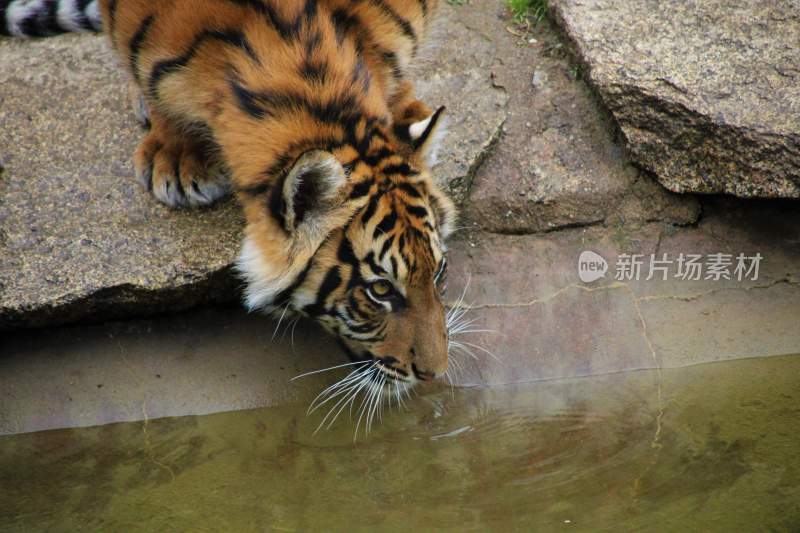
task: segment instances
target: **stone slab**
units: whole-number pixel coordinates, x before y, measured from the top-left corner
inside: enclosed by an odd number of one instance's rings
[[[620,126],[634,162],[653,172],[666,187],[677,192],[726,193],[744,197],[800,197],[800,18],[795,0],[752,1],[748,0],[681,0],[663,3],[657,0],[554,0],[550,2],[554,18],[574,45],[587,77]]]
[[[141,132],[128,107],[125,78],[102,37],[72,35],[34,41],[0,39],[0,131],[0,159],[4,168],[0,193],[0,329],[71,322],[75,320],[109,318],[187,308],[198,303],[230,299],[234,293],[229,271],[238,247],[241,222],[238,207],[232,202],[202,212],[172,211],[153,200],[133,180],[131,157]]]
[[[490,330],[465,336],[466,341],[488,349],[502,361],[498,362],[480,349],[472,347],[476,360],[461,352],[456,355],[465,367],[464,384],[506,383],[651,368],[664,368],[732,359],[800,353],[800,215],[795,203],[748,203],[717,200],[704,205],[704,217],[696,227],[680,228],[662,224],[648,224],[636,229],[592,227],[535,235],[510,236],[480,233],[465,236],[450,256],[450,302],[455,302],[462,287],[468,286],[465,298],[477,330]],[[582,282],[577,271],[579,258],[583,251],[593,251],[609,262],[606,276],[590,283]],[[698,281],[676,278],[680,254],[700,254],[704,268]],[[643,263],[639,279],[614,279],[622,254],[639,255]],[[757,279],[752,274],[736,280],[735,256],[761,254]],[[712,254],[728,254],[733,264],[725,268],[732,279],[708,279],[708,263]],[[667,280],[657,271],[648,281],[650,254],[661,260],[667,253]]]
[[[696,198],[671,194],[630,164],[619,141],[615,140],[613,128],[584,82],[576,77],[574,65],[564,52],[559,36],[546,21],[525,30],[512,27],[504,4],[500,2],[480,2],[459,7],[464,24],[480,31],[481,37],[493,45],[495,56],[490,68],[492,84],[508,98],[507,113],[500,137],[474,176],[469,198],[464,207],[465,220],[486,231],[508,233],[532,233],[583,225],[657,220],[678,224],[692,223],[699,216],[699,207]]]

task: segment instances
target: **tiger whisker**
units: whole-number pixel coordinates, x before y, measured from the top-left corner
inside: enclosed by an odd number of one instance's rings
[[[337,365],[317,370],[304,373],[291,378],[291,381],[293,381],[304,377],[329,371],[349,366],[358,365],[363,365],[369,363],[369,361],[358,361],[356,362],[351,362]]]
[[[355,399],[360,391],[366,384],[370,382],[377,369],[371,367],[360,376],[358,380],[350,385],[345,389],[338,392],[329,399],[334,398],[338,396],[342,396],[331,408],[325,416],[315,431],[315,435],[324,426],[326,421],[333,415],[333,417],[328,424],[326,429],[330,429],[346,406]]]
[[[287,302],[279,319],[272,336],[271,341],[274,341],[279,329],[282,322],[287,312],[291,302]]]
[[[372,397],[373,390],[371,386],[375,377],[373,374],[370,379],[370,386],[367,391],[363,399],[358,412],[358,418],[355,430],[354,436],[354,440],[356,439],[359,431],[359,429],[369,401]]]
[[[368,373],[372,370],[370,367],[366,368],[361,367],[353,371],[344,378],[328,387],[320,393],[317,396],[311,403],[307,414],[310,414],[326,403],[340,394],[342,390],[351,384],[360,380],[364,376],[362,375]],[[327,396],[327,398],[323,400],[321,399]]]
[[[378,383],[373,388],[370,408],[367,417],[365,428],[365,434],[369,435],[374,420],[382,397],[382,386],[386,379],[385,375],[381,375],[378,379]]]
[[[365,425],[365,436],[370,433],[373,421],[382,396],[382,384],[386,381],[386,376],[382,373],[377,379],[375,384],[372,389],[372,395]]]
[[[468,348],[460,342],[451,340],[450,344],[455,350],[460,350],[464,353],[469,356],[473,359],[477,360],[478,358],[472,350]]]
[[[294,346],[294,336],[295,330],[297,325],[301,319],[299,315],[294,321],[292,325],[291,333],[290,338],[291,342],[291,346]]]
[[[492,352],[484,347],[473,343],[461,340],[463,341],[457,341],[461,344],[474,348],[483,352],[487,354],[500,364],[506,364]]]
[[[350,405],[351,418],[352,416],[352,406],[359,393],[364,387],[368,386],[369,380],[366,378],[349,389],[347,393],[342,398],[342,399],[333,406],[326,417],[334,414],[327,426],[326,429],[330,429],[343,411]],[[324,419],[321,426],[325,423]]]
[[[343,410],[350,404],[351,406],[353,401],[357,396],[360,390],[364,387],[367,382],[367,377],[373,373],[374,369],[370,369],[365,375],[345,389],[338,392],[335,396],[342,396],[331,408],[323,419],[317,431],[324,425],[326,420],[333,414],[333,417],[328,425],[326,429],[330,429]]]

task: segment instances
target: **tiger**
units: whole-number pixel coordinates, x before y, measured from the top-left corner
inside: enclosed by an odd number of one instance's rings
[[[431,170],[444,132],[444,106],[434,111],[416,97],[409,70],[431,28],[439,0],[13,0],[2,0],[3,33],[18,36],[42,36],[65,31],[103,31],[130,76],[134,112],[147,129],[133,156],[134,176],[156,200],[173,208],[206,206],[232,193],[244,212],[244,235],[236,265],[243,280],[245,307],[283,317],[288,314],[311,318],[333,336],[353,363],[368,362],[385,382],[409,387],[441,377],[447,371],[449,350],[448,315],[442,298],[447,268],[447,239],[453,231],[457,215],[455,204],[435,180]]]

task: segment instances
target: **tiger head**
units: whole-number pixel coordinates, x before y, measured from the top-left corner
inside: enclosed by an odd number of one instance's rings
[[[444,375],[448,364],[448,336],[446,314],[442,299],[447,266],[445,239],[453,231],[456,207],[434,182],[429,169],[437,141],[442,108],[428,118],[402,129],[376,126],[358,142],[325,150],[314,149],[301,154],[275,187],[270,201],[272,216],[262,208],[245,205],[248,224],[238,266],[247,281],[246,300],[250,309],[264,308],[279,316],[295,313],[312,318],[338,338],[349,357],[355,361],[372,361],[392,382],[410,385]]]

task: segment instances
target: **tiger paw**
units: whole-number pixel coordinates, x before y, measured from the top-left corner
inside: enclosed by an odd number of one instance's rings
[[[228,193],[227,177],[221,167],[210,162],[199,147],[183,139],[167,138],[163,130],[153,127],[140,144],[134,156],[134,164],[137,180],[161,202],[171,207],[197,207],[209,205]]]

